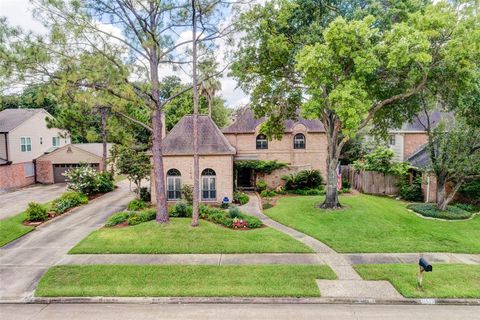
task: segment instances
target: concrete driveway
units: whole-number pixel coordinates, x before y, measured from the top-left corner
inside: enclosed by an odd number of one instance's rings
[[[66,191],[66,184],[62,183],[61,184],[45,185],[36,185],[27,187],[11,192],[0,194],[0,220],[17,214],[23,212],[27,208],[28,204],[33,201],[43,203],[48,202],[56,198],[61,194]]]
[[[128,181],[121,181],[116,190],[101,197],[65,216],[56,221],[43,226],[0,249],[0,301],[26,301],[31,297],[39,279],[48,268],[58,263],[67,253],[70,249],[91,232],[103,225],[107,217],[113,213],[124,209],[127,203],[133,199],[133,193],[129,191]]]

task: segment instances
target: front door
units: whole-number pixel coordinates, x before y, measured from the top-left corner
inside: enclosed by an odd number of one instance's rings
[[[252,182],[253,180],[253,170],[249,168],[239,168],[237,172],[237,187],[242,188],[252,188],[253,186]]]

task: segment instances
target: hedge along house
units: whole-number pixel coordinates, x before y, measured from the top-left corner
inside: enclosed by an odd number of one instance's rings
[[[71,168],[78,167],[83,164],[87,164],[92,167],[98,170],[102,170],[106,164],[104,164],[102,159],[103,151],[103,147],[102,143],[87,143],[83,144],[70,144],[54,150],[39,157],[35,160],[37,175],[37,182],[47,184],[65,182],[66,178],[63,174]],[[107,160],[110,156],[110,151],[113,145],[114,144],[107,144]]]
[[[198,131],[199,135],[198,146],[200,171],[200,198],[202,202],[211,203],[220,203],[226,196],[231,201],[233,197],[233,158],[236,152],[217,126],[209,116],[198,115]],[[194,151],[193,140],[193,115],[187,115],[180,120],[165,137],[162,142],[164,169],[167,193],[167,200],[171,202],[180,200],[182,187],[186,185],[193,186],[193,171],[194,167],[193,156]],[[155,201],[155,181],[152,171],[151,185],[152,201]]]
[[[240,188],[254,188],[257,179],[264,179],[269,187],[275,188],[284,184],[281,176],[303,170],[319,170],[322,176],[326,177],[327,140],[324,127],[319,120],[308,120],[298,116],[296,120],[285,120],[284,125],[285,129],[283,137],[279,140],[268,140],[266,136],[260,132],[261,126],[265,118],[256,119],[251,108],[240,109],[234,122],[229,126],[223,129],[223,133],[232,146],[236,148],[234,161],[259,160],[275,160],[288,165],[284,168],[275,170],[270,174],[256,175],[253,169],[243,168],[236,170],[236,186]]]

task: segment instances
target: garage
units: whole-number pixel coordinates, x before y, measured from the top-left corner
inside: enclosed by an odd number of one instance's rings
[[[66,182],[66,178],[64,175],[65,172],[72,168],[75,168],[80,166],[80,164],[76,163],[78,164],[53,164],[54,183],[59,183]],[[99,163],[90,163],[89,165],[97,170],[99,169]]]
[[[46,184],[66,182],[66,178],[63,174],[70,169],[78,167],[82,165],[89,165],[99,171],[103,166],[102,155],[103,151],[103,147],[101,143],[89,143],[87,144],[72,144],[59,148],[53,150],[39,157],[35,160],[36,178],[37,182]],[[109,143],[107,146],[108,150],[113,146]],[[109,155],[109,152],[107,152],[107,159]]]

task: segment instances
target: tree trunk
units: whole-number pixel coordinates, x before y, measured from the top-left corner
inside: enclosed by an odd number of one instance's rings
[[[196,4],[196,0],[192,0],[192,36],[193,40],[192,47],[192,75],[193,97],[194,112],[193,119],[193,123],[194,159],[194,167],[193,174],[194,172],[193,195],[193,204],[192,221],[191,225],[194,227],[198,226],[199,212],[199,165],[198,142],[198,101],[199,97],[197,82],[197,36],[196,32],[197,27]]]
[[[341,207],[338,197],[337,184],[337,166],[339,162],[340,152],[345,142],[346,141],[339,141],[339,130],[340,126],[337,122],[336,116],[331,112],[325,119],[324,124],[325,129],[326,129],[328,146],[327,147],[327,157],[326,161],[327,167],[327,180],[325,201],[320,206],[321,209],[336,209]]]
[[[158,108],[153,114],[152,119],[153,138],[152,144],[153,164],[155,184],[156,198],[156,206],[157,212],[156,221],[160,223],[165,223],[169,221],[165,189],[164,170],[162,151],[162,128],[163,126],[162,121],[161,112]]]
[[[436,188],[437,186],[436,194],[436,198],[437,208],[442,211],[446,210],[448,204],[446,200],[447,200],[446,189],[446,181],[445,177],[438,175],[437,174],[437,179]]]
[[[210,95],[207,97],[208,103],[208,113],[209,117],[212,117],[212,98]]]
[[[105,107],[101,107],[100,111],[101,115],[102,136],[102,144],[103,148],[102,157],[102,172],[106,172],[107,170],[107,132],[106,128],[107,108]]]
[[[329,154],[327,158],[327,177],[326,192],[326,196],[324,202],[319,206],[323,209],[336,209],[341,207],[338,197],[337,182],[337,175],[336,171],[339,159],[333,155]]]

